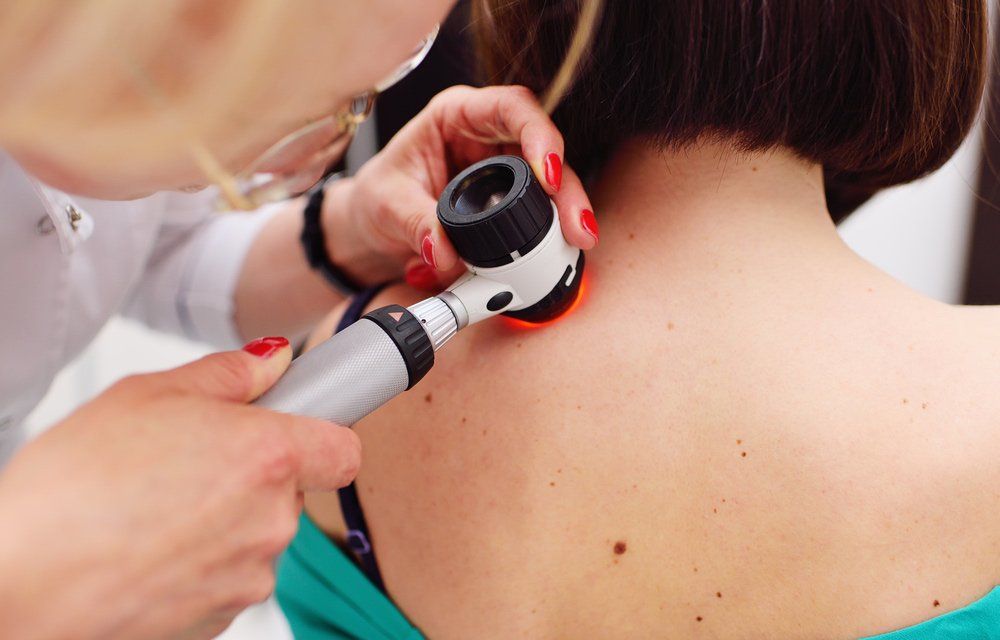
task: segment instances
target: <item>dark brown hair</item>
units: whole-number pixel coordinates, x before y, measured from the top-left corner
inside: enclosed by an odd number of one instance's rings
[[[984,0],[606,0],[599,26],[573,84],[553,116],[567,140],[567,159],[584,173],[596,167],[618,143],[639,135],[662,147],[682,146],[709,135],[731,138],[746,152],[783,145],[824,166],[831,212],[836,216],[853,209],[878,189],[915,179],[939,167],[954,153],[974,121],[984,84],[987,15]],[[539,94],[544,91],[561,63],[579,15],[577,0],[482,0],[474,22],[487,82],[524,84]]]

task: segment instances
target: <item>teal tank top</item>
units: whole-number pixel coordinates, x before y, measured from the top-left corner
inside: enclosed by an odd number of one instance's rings
[[[366,640],[423,640],[424,636],[383,593],[374,586],[340,548],[335,545],[304,513],[300,519],[299,532],[279,562],[276,595],[297,640],[361,639]],[[981,599],[967,606],[905,629],[871,637],[863,640],[1000,640],[1000,587],[996,587]]]

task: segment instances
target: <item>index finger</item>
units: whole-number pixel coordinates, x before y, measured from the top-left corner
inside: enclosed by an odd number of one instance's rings
[[[315,419],[296,417],[285,426],[286,434],[290,439],[297,459],[298,487],[300,491],[331,491],[345,486],[354,480],[360,468],[361,460],[361,446],[359,438],[351,429]]]
[[[457,142],[464,138],[492,144],[518,144],[523,156],[550,197],[558,196],[559,203],[573,203],[573,211],[559,211],[566,240],[578,248],[589,249],[594,245],[593,235],[584,227],[584,214],[594,209],[579,179],[564,180],[564,141],[557,128],[531,91],[523,86],[498,86],[479,89],[455,89],[455,100],[444,101],[442,130],[449,146],[458,147]],[[470,163],[483,158],[465,158]]]

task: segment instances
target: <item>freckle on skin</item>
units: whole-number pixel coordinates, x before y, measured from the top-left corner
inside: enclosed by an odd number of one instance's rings
[[[668,331],[670,331],[674,330],[675,326],[673,322],[668,322],[667,327]]]
[[[713,508],[713,513],[718,513],[718,512],[717,508]]]
[[[746,456],[747,458],[747,453],[748,452],[745,451],[741,452],[741,457],[745,458]]]
[[[427,393],[424,398],[425,402],[430,403],[431,403],[433,398],[431,393]]]
[[[467,417],[464,417],[464,415],[461,419],[461,423],[464,424],[467,422]]]
[[[558,470],[557,468],[557,473],[560,474],[562,473],[562,469],[560,467]]]
[[[487,430],[485,429],[482,430],[482,434],[484,437],[487,433]]]
[[[556,486],[556,483],[554,481],[550,481],[549,486],[552,487]]]
[[[635,238],[635,234],[630,232],[627,239],[632,240]]]
[[[940,605],[940,603],[936,598],[933,602],[933,606],[935,607],[939,607]]]
[[[736,441],[737,445],[741,445],[742,444],[742,440],[741,439],[737,439]]]
[[[909,400],[907,398],[903,398],[902,400],[902,404],[904,404],[904,405],[909,403]]]
[[[703,619],[703,617],[701,616],[697,616],[696,619],[697,622],[701,622]]]
[[[926,410],[928,406],[928,403],[925,402],[921,404],[921,408],[924,410]]]
[[[620,540],[614,544],[613,550],[616,555],[620,555],[624,554],[627,550],[627,546],[626,541]]]
[[[718,598],[722,598],[722,596],[721,592],[716,592],[716,597]]]

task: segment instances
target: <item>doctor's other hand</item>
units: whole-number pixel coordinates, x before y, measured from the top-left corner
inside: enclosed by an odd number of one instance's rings
[[[0,476],[0,614],[5,636],[22,639],[68,637],[84,639],[211,638],[221,632],[242,609],[269,596],[274,586],[274,561],[295,534],[304,491],[330,491],[351,482],[360,465],[360,443],[352,431],[321,421],[274,413],[247,404],[272,385],[290,363],[291,349],[283,338],[255,340],[240,351],[215,354],[171,371],[126,378],[25,447]]]
[[[569,244],[588,250],[597,244],[598,231],[591,204],[576,173],[563,163],[564,143],[558,130],[529,89],[518,86],[475,88],[460,86],[442,91],[352,178],[330,184],[324,211],[329,253],[367,282],[385,281],[404,273],[409,284],[428,290],[451,281],[464,270],[455,251],[436,218],[437,199],[449,181],[458,171],[480,160],[499,154],[523,155],[558,208],[563,232]]]

